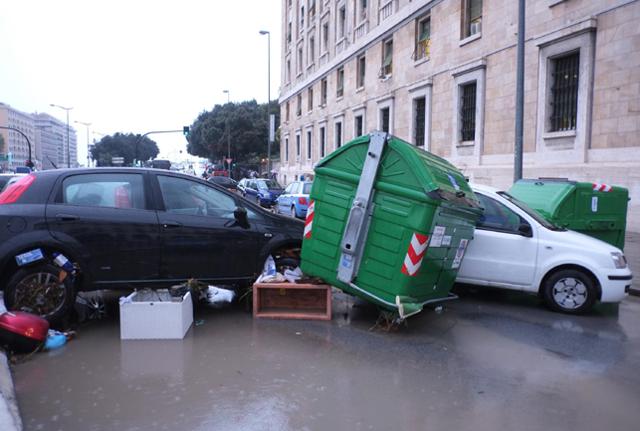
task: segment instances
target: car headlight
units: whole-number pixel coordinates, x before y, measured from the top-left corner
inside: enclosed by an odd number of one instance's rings
[[[627,267],[627,261],[623,253],[617,252],[611,252],[611,256],[615,266],[618,269],[622,269]]]

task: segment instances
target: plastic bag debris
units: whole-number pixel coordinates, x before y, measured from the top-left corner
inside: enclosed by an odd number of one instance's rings
[[[265,262],[263,269],[262,275],[267,276],[272,276],[276,274],[277,273],[275,261],[271,255],[269,255]]]
[[[58,266],[64,270],[69,273],[73,273],[74,272],[74,268],[73,264],[69,261],[67,257],[62,254],[56,252],[52,254],[54,258],[53,262]]]
[[[74,331],[62,332],[55,330],[49,329],[48,331],[47,338],[44,345],[44,350],[54,350],[63,346],[76,335]]]
[[[287,269],[286,269],[284,273],[284,277],[288,282],[293,283],[297,282],[299,280],[303,277],[303,273],[299,266],[294,269],[295,270]]]
[[[206,298],[207,303],[213,306],[221,306],[232,302],[235,296],[235,292],[232,290],[225,289],[215,286],[209,285],[206,291]]]
[[[41,249],[37,248],[21,254],[14,257],[18,266],[22,266],[45,259]]]
[[[274,275],[266,275],[266,276],[261,274],[256,281],[256,283],[281,283],[286,281],[286,278],[281,274],[276,272]]]

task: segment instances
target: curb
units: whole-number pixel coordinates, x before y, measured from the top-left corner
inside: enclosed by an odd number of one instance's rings
[[[22,431],[22,422],[20,416],[12,378],[7,358],[4,351],[0,351],[0,429],[8,431]]]
[[[629,293],[629,295],[633,296],[640,297],[640,289],[632,288],[630,288]]]

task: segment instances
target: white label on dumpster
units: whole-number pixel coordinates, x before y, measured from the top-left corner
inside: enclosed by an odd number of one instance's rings
[[[442,241],[442,246],[449,246],[451,245],[451,241],[452,237],[449,235],[444,235]]]
[[[444,226],[435,226],[431,239],[430,243],[430,247],[441,247],[446,229]]]
[[[468,241],[467,239],[462,239],[456,252],[456,254],[452,264],[452,269],[458,269],[464,256],[464,255]]]
[[[341,262],[341,266],[345,268],[351,268],[353,264],[353,257],[352,255],[344,254],[342,256]]]
[[[592,212],[597,212],[598,210],[598,198],[597,196],[593,196],[592,198],[591,207]]]

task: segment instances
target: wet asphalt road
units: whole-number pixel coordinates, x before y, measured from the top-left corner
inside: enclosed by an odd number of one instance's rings
[[[222,310],[199,308],[195,317],[205,322],[191,329],[184,341],[120,341],[117,317],[80,326],[77,338],[60,350],[37,355],[12,369],[25,430],[501,430],[637,430],[640,422],[640,298],[629,298],[618,306],[600,306],[589,316],[572,317],[546,311],[535,298],[509,292],[460,289],[461,299],[449,303],[441,315],[429,310],[409,320],[409,325],[395,332],[370,331],[377,313],[367,305],[345,301],[343,295],[334,296],[334,320],[330,322],[252,320],[251,315],[238,308]]]

